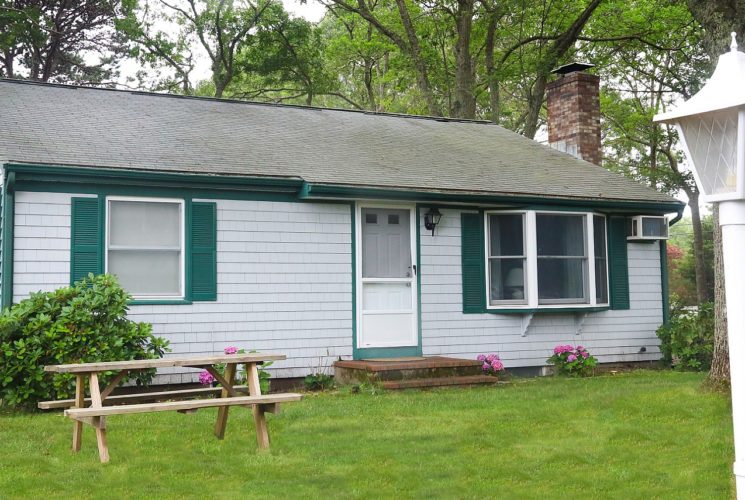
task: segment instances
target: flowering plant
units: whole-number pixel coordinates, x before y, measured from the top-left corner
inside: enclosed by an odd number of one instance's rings
[[[557,374],[576,376],[587,376],[592,375],[593,369],[597,363],[597,359],[589,354],[589,352],[581,345],[576,346],[568,345],[559,345],[554,348],[552,357],[548,358],[547,362],[555,366]]]
[[[505,368],[500,358],[497,354],[492,354],[487,355],[481,354],[477,356],[477,360],[483,363],[482,368],[485,374],[492,375],[497,375],[504,371]]]
[[[272,361],[266,361],[263,365],[259,367],[259,381],[262,394],[269,392],[269,381],[271,374],[264,369],[272,364]],[[202,370],[199,375],[199,382],[203,385],[213,385],[216,381],[215,377],[206,370]],[[224,348],[225,355],[244,354],[246,353],[245,349],[234,347],[236,346],[228,346]],[[244,369],[239,371],[235,375],[235,384],[243,384],[247,381],[247,376]],[[225,364],[218,364],[214,367],[222,374],[224,374],[225,368]]]

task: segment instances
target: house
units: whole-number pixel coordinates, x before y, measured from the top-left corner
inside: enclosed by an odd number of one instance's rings
[[[498,352],[509,369],[541,367],[557,343],[584,344],[602,362],[649,361],[660,357],[655,329],[664,321],[667,307],[664,240],[630,241],[626,230],[631,217],[682,214],[682,203],[582,159],[535,142],[491,123],[266,104],[1,80],[0,164],[2,168],[2,302],[5,307],[35,291],[63,287],[90,273],[113,272],[133,297],[131,318],[152,323],[155,333],[170,340],[174,353],[214,353],[229,345],[288,354],[288,360],[273,367],[275,377],[300,377],[338,360],[439,355],[474,359],[479,353]],[[563,150],[599,162],[599,119],[596,78],[576,71],[557,81],[551,89],[551,143]],[[192,379],[175,371],[161,380],[174,383]],[[588,95],[594,106],[580,104]]]

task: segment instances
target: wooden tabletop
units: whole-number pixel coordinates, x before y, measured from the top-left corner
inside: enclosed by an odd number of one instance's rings
[[[88,373],[128,369],[133,370],[167,367],[213,365],[223,363],[255,363],[268,361],[285,360],[286,356],[281,354],[261,353],[249,353],[247,354],[228,354],[190,357],[176,356],[158,359],[104,362],[55,365],[49,365],[44,367],[45,372],[68,373]]]

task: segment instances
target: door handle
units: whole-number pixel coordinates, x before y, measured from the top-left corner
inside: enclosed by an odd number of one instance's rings
[[[417,274],[417,266],[415,265],[413,265],[409,267],[413,268],[412,269],[415,277]]]

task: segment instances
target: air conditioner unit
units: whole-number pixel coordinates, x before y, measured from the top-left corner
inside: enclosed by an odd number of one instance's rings
[[[631,218],[630,234],[627,240],[647,240],[666,240],[669,238],[668,221],[665,216],[636,216]]]

